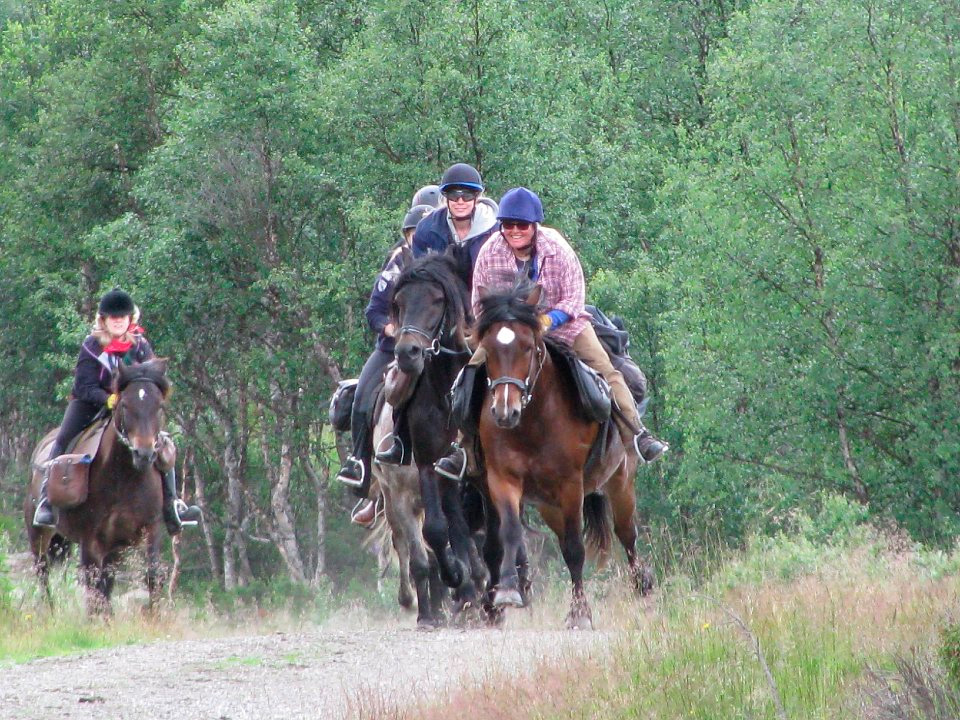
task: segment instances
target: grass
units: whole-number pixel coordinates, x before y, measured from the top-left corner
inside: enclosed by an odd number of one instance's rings
[[[367,701],[367,711],[356,714],[366,720],[433,720],[467,715],[495,720],[540,720],[620,718],[714,720],[750,718],[776,720],[936,720],[959,717],[960,693],[936,658],[944,627],[951,626],[960,584],[957,571],[960,552],[933,552],[863,526],[842,535],[807,533],[754,540],[745,552],[730,554],[705,577],[695,578],[679,569],[664,580],[653,598],[639,602],[626,591],[622,579],[602,576],[589,587],[599,628],[616,631],[610,652],[544,664],[525,676],[492,678],[479,687],[462,688],[433,703],[414,707],[392,707],[386,697]],[[563,618],[565,599],[548,592],[535,615]]]

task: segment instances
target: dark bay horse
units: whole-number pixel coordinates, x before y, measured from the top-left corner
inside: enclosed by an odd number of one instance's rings
[[[152,608],[161,591],[160,544],[165,532],[162,516],[161,476],[154,465],[159,447],[163,405],[170,390],[165,359],[155,359],[138,365],[121,366],[115,381],[120,396],[95,458],[89,468],[89,488],[86,500],[75,508],[58,510],[57,528],[35,528],[32,524],[36,500],[43,475],[40,465],[56,433],[48,433],[35,449],[32,456],[33,473],[24,506],[27,533],[38,577],[45,594],[49,599],[48,566],[71,541],[80,546],[80,576],[86,590],[88,612],[109,612],[116,565],[123,550],[145,541],[147,561],[147,584]]]
[[[602,552],[611,544],[607,505],[612,508],[613,529],[627,554],[631,577],[637,589],[643,593],[652,586],[652,574],[636,553],[635,496],[633,480],[637,465],[634,455],[626,453],[617,431],[608,433],[606,454],[588,467],[588,457],[601,425],[583,419],[573,381],[555,364],[541,334],[537,306],[542,288],[526,284],[505,293],[491,294],[482,299],[476,334],[487,354],[488,386],[479,425],[479,435],[487,469],[487,491],[499,516],[502,559],[492,582],[496,584],[493,606],[523,606],[516,566],[523,535],[519,513],[521,502],[535,505],[557,537],[574,586],[566,625],[572,628],[592,628],[592,614],[583,589],[584,529],[593,548]]]
[[[436,460],[446,454],[456,435],[456,428],[451,425],[449,393],[454,380],[470,356],[464,335],[469,316],[469,302],[466,281],[469,271],[469,257],[454,245],[446,255],[429,255],[414,262],[398,277],[393,296],[393,312],[398,329],[395,355],[400,370],[417,383],[406,406],[413,453],[418,470],[421,499],[424,510],[423,536],[436,557],[443,582],[455,590],[454,598],[460,605],[475,604],[488,575],[471,538],[463,510],[459,483],[437,475],[433,467]],[[427,627],[432,619],[420,617],[420,624]]]

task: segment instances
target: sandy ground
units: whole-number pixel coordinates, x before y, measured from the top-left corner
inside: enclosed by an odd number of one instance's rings
[[[506,674],[510,677],[534,669],[541,660],[560,661],[586,653],[600,653],[610,640],[606,633],[521,628],[421,631],[399,626],[395,629],[366,629],[354,632],[323,630],[230,638],[174,641],[99,650],[76,656],[44,659],[0,668],[0,718],[82,718],[239,720],[247,718],[372,718],[371,709],[384,709],[426,699],[442,700],[447,691]]]

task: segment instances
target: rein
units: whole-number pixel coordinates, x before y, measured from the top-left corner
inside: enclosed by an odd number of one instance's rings
[[[541,374],[544,364],[544,360],[546,349],[541,339],[536,348],[536,352],[531,355],[530,365],[527,376],[524,380],[505,375],[493,380],[488,378],[487,384],[493,396],[497,387],[503,385],[514,385],[521,391],[521,409],[525,408],[533,398],[533,391]]]

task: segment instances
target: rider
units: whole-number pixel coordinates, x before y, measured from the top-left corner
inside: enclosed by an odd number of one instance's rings
[[[369,325],[378,335],[376,346],[364,365],[359,378],[351,414],[351,431],[353,442],[353,451],[337,475],[338,480],[356,489],[357,494],[366,497],[370,482],[370,466],[372,451],[372,415],[376,398],[376,390],[387,366],[394,358],[394,338],[396,329],[391,321],[391,301],[393,289],[397,279],[410,258],[410,247],[417,224],[435,211],[429,204],[415,205],[406,213],[401,227],[402,239],[392,249],[375,282],[365,312]],[[356,512],[371,511],[369,504]]]
[[[472,269],[482,245],[486,242],[496,229],[496,205],[483,197],[484,185],[478,171],[469,164],[457,163],[447,169],[441,179],[440,190],[446,202],[446,207],[441,207],[417,226],[413,241],[413,254],[416,259],[430,252],[443,253],[450,244],[466,245],[469,249]]]
[[[103,408],[113,411],[120,394],[111,392],[114,373],[119,365],[145,362],[155,356],[138,323],[141,314],[129,294],[115,287],[101,298],[91,334],[83,341],[75,369],[75,377],[70,400],[57,434],[50,448],[46,463],[47,468],[55,458],[64,453],[69,442],[90,424]],[[199,507],[186,505],[176,497],[175,469],[163,472],[164,520],[171,535],[179,533],[183,523],[195,524],[203,517]],[[55,517],[47,496],[47,480],[45,476],[41,486],[33,523],[37,527],[55,527]]]
[[[473,268],[480,249],[496,229],[497,203],[483,196],[484,184],[478,171],[470,164],[458,163],[449,167],[444,173],[439,186],[446,204],[429,215],[417,226],[412,247],[414,259],[432,252],[443,253],[452,244],[465,245],[469,250],[472,277]],[[400,464],[405,458],[403,444],[400,439],[401,433],[395,431],[392,445],[376,454],[377,461],[388,464]],[[395,425],[405,423],[405,416],[401,409],[394,413]]]
[[[474,269],[472,299],[476,311],[481,293],[513,284],[518,274],[523,273],[543,287],[543,299],[546,309],[540,320],[543,328],[554,340],[570,345],[580,359],[604,377],[622,414],[615,417],[626,447],[632,447],[645,462],[654,462],[668,449],[668,444],[656,438],[642,425],[633,397],[620,372],[615,369],[598,339],[584,307],[585,287],[582,269],[577,255],[559,232],[541,224],[544,218],[541,201],[535,193],[523,187],[510,189],[501,199],[499,213],[500,229],[481,250]],[[435,464],[437,472],[451,478],[462,478],[466,465],[465,450],[455,445],[453,451]],[[480,347],[470,360],[471,365],[483,364],[486,352]],[[466,448],[473,443],[461,443]]]
[[[434,209],[442,207],[444,203],[444,199],[439,186],[434,184],[424,186],[417,191],[413,197],[411,205],[411,209],[419,205],[428,205]]]

